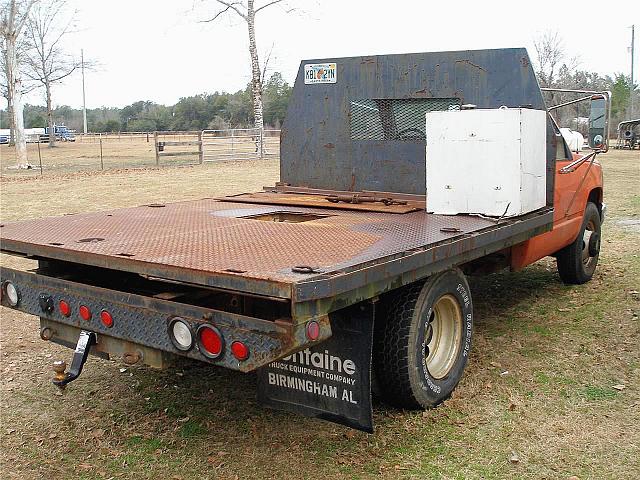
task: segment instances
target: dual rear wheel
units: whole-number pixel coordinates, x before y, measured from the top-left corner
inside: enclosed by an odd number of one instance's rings
[[[468,283],[460,270],[452,269],[433,276],[425,281],[409,285],[400,290],[388,304],[385,317],[376,324],[373,366],[382,398],[387,402],[398,407],[414,409],[434,407],[449,397],[461,378],[470,353],[473,321],[472,304]]]

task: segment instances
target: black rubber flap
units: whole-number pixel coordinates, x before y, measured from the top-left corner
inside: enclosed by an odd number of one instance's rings
[[[374,305],[368,305],[357,305],[331,315],[332,337],[325,342],[283,358],[260,369],[258,375],[258,402],[269,407],[289,411],[329,421],[373,434],[373,425],[371,395],[371,363],[374,317]]]

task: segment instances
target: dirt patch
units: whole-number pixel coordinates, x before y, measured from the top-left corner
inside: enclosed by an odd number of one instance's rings
[[[640,233],[640,219],[621,218],[621,219],[616,220],[616,223],[623,228],[636,233]]]

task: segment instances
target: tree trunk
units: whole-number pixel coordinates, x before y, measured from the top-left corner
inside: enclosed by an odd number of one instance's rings
[[[261,71],[258,56],[255,33],[255,19],[254,0],[248,0],[247,9],[247,20],[249,39],[249,50],[251,59],[252,75],[252,92],[254,116],[254,127],[259,130],[259,136],[256,142],[256,149],[258,154],[262,155],[262,134],[264,127],[262,93],[262,86]]]
[[[7,60],[7,83],[9,98],[12,98],[12,121],[14,128],[14,134],[16,158],[16,165],[19,167],[28,165],[26,141],[24,126],[22,98],[22,83],[18,71],[16,45],[16,36],[10,36],[6,38]]]
[[[51,86],[48,80],[45,83],[46,97],[47,109],[48,129],[48,133],[49,147],[51,148],[55,147],[55,143],[56,139],[55,131],[53,119],[52,107],[51,92]]]
[[[14,140],[15,130],[15,124],[14,122],[12,100],[7,93],[6,101],[7,99],[7,115],[9,127],[9,146],[14,146],[15,142]]]

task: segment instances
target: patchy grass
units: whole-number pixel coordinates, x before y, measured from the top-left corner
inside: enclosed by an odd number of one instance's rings
[[[37,319],[11,310],[0,309],[0,396],[0,477],[12,479],[203,478],[353,479],[374,478],[440,479],[569,478],[637,479],[640,471],[640,319],[640,233],[618,226],[617,219],[640,218],[637,190],[640,178],[638,153],[613,151],[603,156],[608,214],[600,265],[594,281],[582,286],[564,286],[559,280],[553,260],[543,260],[519,273],[506,273],[471,279],[476,316],[473,352],[465,377],[451,399],[436,409],[424,412],[404,412],[379,403],[374,406],[376,434],[368,435],[323,422],[258,407],[255,400],[255,377],[187,362],[172,370],[157,371],[144,367],[125,367],[117,362],[90,358],[82,377],[59,396],[49,382],[53,359],[70,357],[70,350],[39,341]],[[0,196],[3,221],[256,190],[279,179],[277,161],[229,162],[194,167],[49,175],[39,178],[3,177]],[[27,260],[2,256],[3,266],[26,266]]]
[[[581,392],[584,397],[588,400],[594,401],[609,400],[615,399],[617,392],[610,387],[598,387],[596,386],[588,385],[583,388]]]

